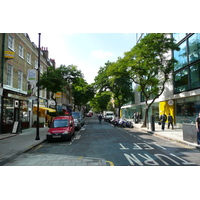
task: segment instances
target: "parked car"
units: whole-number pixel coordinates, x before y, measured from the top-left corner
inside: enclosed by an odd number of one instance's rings
[[[86,117],[92,117],[93,115],[93,113],[86,113]]]
[[[70,140],[72,136],[75,132],[75,127],[74,120],[72,116],[58,116],[54,118],[51,123],[50,128],[47,133],[46,135],[47,141],[55,140],[59,139]]]
[[[74,118],[76,118],[80,120],[81,125],[82,127],[85,123],[84,117],[82,116],[81,112],[72,112],[73,119]]]
[[[78,118],[74,118],[75,130],[80,130],[81,128],[81,123],[79,119]]]

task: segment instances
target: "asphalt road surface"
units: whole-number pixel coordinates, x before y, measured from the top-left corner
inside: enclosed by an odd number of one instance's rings
[[[86,123],[84,127],[78,132],[76,134],[72,141],[56,141],[50,143],[46,142],[32,150],[27,153],[34,154],[48,154],[65,155],[85,157],[89,157],[100,158],[105,159],[108,165],[121,166],[187,166],[191,166],[200,165],[200,161],[199,150],[171,141],[154,136],[152,134],[140,131],[140,130],[132,128],[122,128],[114,127],[110,124],[103,121],[99,125],[98,119],[94,116],[95,117],[86,118]]]

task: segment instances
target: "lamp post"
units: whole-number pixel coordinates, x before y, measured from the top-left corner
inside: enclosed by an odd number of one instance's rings
[[[37,89],[38,87],[37,94],[37,123],[36,132],[36,136],[35,140],[40,140],[39,133],[39,103],[40,87],[40,41],[41,33],[37,34],[39,35],[39,39],[38,50],[38,76]]]
[[[1,63],[1,78],[0,93],[0,133],[3,133],[3,87],[4,83],[3,85],[4,77],[4,58],[5,42],[5,33],[3,33],[2,42],[2,48]]]

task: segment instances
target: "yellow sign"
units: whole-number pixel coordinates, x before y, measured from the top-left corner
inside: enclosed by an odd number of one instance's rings
[[[56,94],[55,92],[55,98],[61,98],[61,92],[57,92]]]
[[[7,58],[14,58],[14,52],[10,51],[5,51],[4,53],[4,57]]]

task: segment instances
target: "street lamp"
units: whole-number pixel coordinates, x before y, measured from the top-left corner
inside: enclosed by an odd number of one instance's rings
[[[38,52],[38,79],[37,88],[38,86],[37,95],[37,123],[36,132],[36,136],[35,140],[40,140],[39,133],[39,103],[40,87],[40,39],[41,33],[39,33],[39,37]]]

